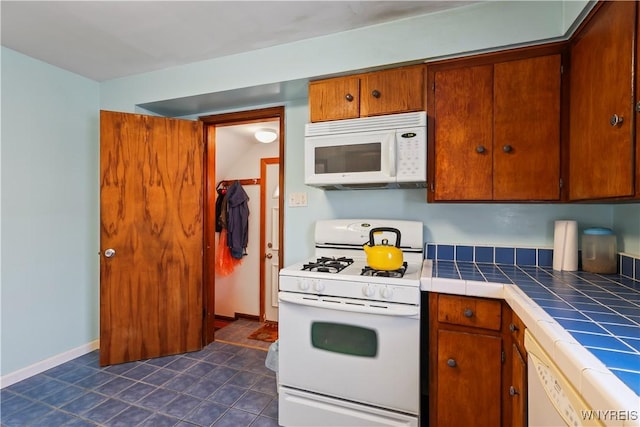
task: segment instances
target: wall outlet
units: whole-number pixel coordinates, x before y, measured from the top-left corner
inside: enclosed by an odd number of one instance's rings
[[[289,193],[288,200],[288,206],[291,207],[306,207],[307,205],[307,193],[305,192],[298,192],[296,193]]]

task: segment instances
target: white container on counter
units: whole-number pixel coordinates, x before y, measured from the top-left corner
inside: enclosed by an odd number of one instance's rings
[[[604,274],[615,274],[617,271],[617,240],[613,231],[607,228],[589,228],[584,230],[582,238],[582,269],[588,272]]]

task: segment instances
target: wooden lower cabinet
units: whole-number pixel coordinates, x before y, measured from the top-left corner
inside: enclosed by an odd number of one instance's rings
[[[429,416],[428,424],[423,420],[422,426],[440,427],[459,426],[497,427],[526,426],[526,353],[518,347],[525,327],[518,318],[513,316],[511,308],[503,300],[431,293],[429,297],[429,337],[428,350],[423,353],[428,364]]]
[[[499,426],[501,418],[501,366],[502,338],[495,336],[446,330],[438,330],[437,368],[437,388],[436,392],[437,420],[435,426]]]
[[[511,385],[509,389],[511,401],[511,427],[527,427],[527,363],[526,355],[521,352],[515,342],[512,346],[512,368]]]

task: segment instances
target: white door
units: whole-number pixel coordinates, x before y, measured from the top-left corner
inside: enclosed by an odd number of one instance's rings
[[[279,181],[279,163],[267,163],[265,182],[266,187],[265,196],[265,237],[265,246],[264,250],[265,258],[264,266],[265,290],[265,321],[278,322],[278,279],[279,267],[278,263],[279,257],[279,200],[280,196]]]

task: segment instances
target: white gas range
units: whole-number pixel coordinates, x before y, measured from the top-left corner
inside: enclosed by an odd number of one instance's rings
[[[417,426],[419,413],[420,283],[423,261],[423,226],[421,222],[393,220],[349,219],[318,221],[315,227],[315,258],[281,269],[279,283],[279,423],[284,426]],[[368,243],[372,236],[376,245],[386,238],[391,245],[400,237],[399,246],[403,253],[404,264],[400,269],[392,271],[371,270],[367,265],[363,245]],[[385,231],[369,233],[376,228],[393,228],[397,233]]]

